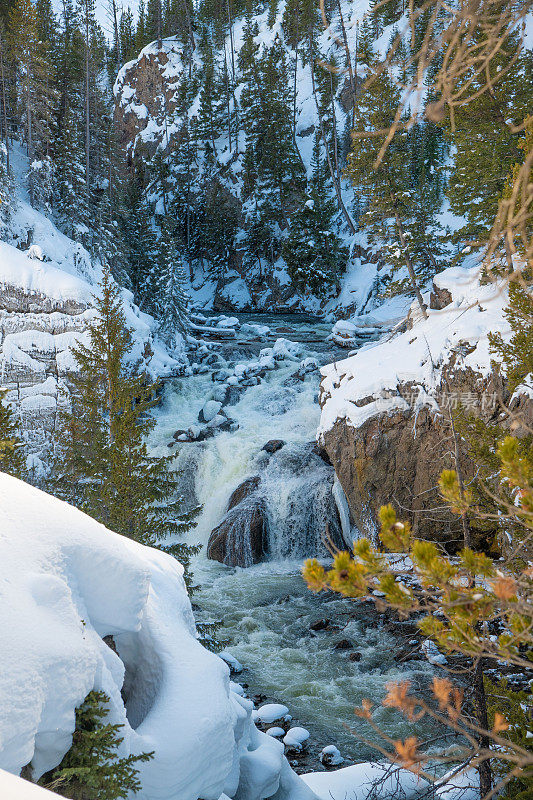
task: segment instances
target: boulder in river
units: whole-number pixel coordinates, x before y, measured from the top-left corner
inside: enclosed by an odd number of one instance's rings
[[[198,418],[200,422],[207,423],[211,421],[220,411],[222,407],[222,403],[218,401],[214,400],[208,400],[201,409],[199,413]]]
[[[285,445],[285,441],[280,439],[274,439],[269,441],[261,448],[268,453],[274,453],[281,449]]]
[[[230,566],[240,566],[245,567],[260,561],[264,555],[267,548],[267,526],[264,502],[258,491],[260,476],[252,476],[241,483],[234,491],[229,499],[227,512],[222,521],[211,533],[207,547],[207,557]]]

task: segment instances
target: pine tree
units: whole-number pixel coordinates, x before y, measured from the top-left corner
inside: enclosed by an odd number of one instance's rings
[[[36,8],[30,0],[17,0],[10,14],[9,37],[11,54],[17,68],[18,86],[18,97],[21,108],[21,120],[29,158],[31,164],[35,157],[48,156],[55,129],[55,119],[53,113],[55,94],[53,87],[53,79],[52,66],[47,56],[47,44],[39,39],[40,26]],[[30,201],[34,203],[33,186],[30,181]]]
[[[24,449],[24,444],[20,436],[19,427],[15,419],[15,415],[9,403],[5,402],[5,397],[7,393],[7,389],[0,389],[0,468],[2,471],[19,478],[24,478],[26,475],[26,467]]]
[[[176,494],[176,474],[170,471],[170,457],[153,457],[148,452],[146,438],[156,423],[150,411],[158,402],[157,385],[148,381],[135,364],[129,363],[133,342],[131,329],[127,327],[119,289],[113,282],[108,272],[104,272],[99,296],[95,298],[96,317],[88,330],[89,344],[81,343],[72,350],[78,371],[72,375],[73,392],[71,409],[63,414],[57,443],[55,465],[55,487],[57,492],[76,504],[84,511],[113,530],[145,544],[162,547],[186,561],[191,553],[191,548],[181,542],[165,545],[164,540],[178,535],[190,527],[194,513],[180,514],[181,499]]]
[[[82,238],[82,234],[88,231],[90,220],[90,209],[87,203],[87,197],[85,175],[85,154],[83,142],[83,132],[80,116],[75,109],[68,108],[62,120],[62,127],[55,158],[56,168],[56,191],[57,195],[55,206],[59,219],[66,234],[74,238]]]
[[[134,296],[134,301],[145,311],[150,307],[150,276],[157,259],[157,238],[152,226],[152,217],[151,212],[143,196],[143,189],[141,179],[136,174],[125,188],[125,198],[123,204],[126,212],[121,216],[120,222],[122,229],[122,241],[124,245],[128,276]]]
[[[341,245],[339,238],[332,229],[335,212],[335,202],[329,196],[327,168],[321,155],[321,146],[320,135],[316,132],[313,153],[313,171],[307,199],[303,206],[292,218],[288,237],[283,246],[283,253],[291,279],[297,288],[310,290],[319,295],[326,295],[334,287],[338,287],[340,276],[345,269],[347,261],[347,249]]]
[[[153,757],[153,753],[134,754],[118,758],[118,749],[123,740],[118,733],[124,725],[106,722],[110,700],[105,693],[93,690],[88,694],[83,702],[76,710],[75,730],[71,747],[58,766],[39,780],[39,784],[53,790],[58,790],[61,796],[75,800],[124,800],[132,794],[137,794],[142,788],[138,776],[138,768],[134,765],[148,761]]]
[[[7,149],[3,141],[0,145],[0,238],[6,238],[9,231],[10,227],[16,207],[14,181],[10,170],[8,167],[8,156]]]
[[[520,133],[512,130],[515,125],[518,129],[531,112],[531,99],[533,95],[533,53],[526,48],[520,54],[520,34],[515,30],[502,38],[501,45],[490,61],[489,70],[492,90],[483,92],[473,100],[455,109],[453,131],[450,120],[446,121],[447,135],[454,149],[453,168],[449,179],[447,195],[452,211],[459,217],[464,217],[465,223],[453,238],[458,241],[477,241],[481,244],[488,239],[498,208],[498,203],[504,189],[506,178],[515,162],[520,161]],[[469,85],[467,96],[472,96],[486,84],[486,76],[483,72],[467,78]],[[474,42],[480,47],[485,34],[478,28],[474,34]],[[461,92],[463,81],[455,87],[455,92]]]
[[[159,253],[159,261],[158,268],[160,289],[159,289],[157,306],[161,332],[164,340],[171,346],[175,346],[176,337],[179,333],[186,334],[188,325],[188,308],[189,300],[186,288],[186,275],[184,266],[183,257],[179,254],[171,232],[169,222],[165,221],[162,226]]]
[[[423,153],[422,162],[416,151],[420,146],[416,137],[423,141],[422,128],[410,135],[401,123],[377,167],[376,162],[385,138],[383,131],[388,131],[394,120],[400,97],[400,90],[386,72],[382,72],[370,85],[360,99],[358,124],[355,132],[364,134],[360,139],[355,135],[348,161],[347,173],[366,201],[366,211],[360,222],[368,234],[370,243],[377,247],[392,276],[399,271],[399,278],[390,286],[396,291],[409,289],[414,292],[424,315],[425,311],[419,285],[439,269],[438,227],[433,214],[440,207],[442,182],[437,172],[433,177],[433,166],[439,155],[429,158],[429,153]],[[432,196],[429,190],[433,180],[438,181]]]
[[[531,375],[530,380],[533,380],[533,297],[531,291],[531,282],[522,280],[512,281],[509,286],[509,304],[504,313],[512,331],[512,335],[509,341],[504,341],[500,333],[488,333],[492,351],[496,357],[495,361],[498,368],[503,368],[509,389],[512,392]]]

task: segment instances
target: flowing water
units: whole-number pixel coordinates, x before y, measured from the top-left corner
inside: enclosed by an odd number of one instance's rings
[[[336,743],[345,757],[357,761],[375,757],[375,752],[351,734],[350,728],[371,739],[373,734],[352,712],[366,696],[378,704],[383,697],[387,681],[408,678],[416,689],[425,687],[433,670],[424,658],[403,665],[394,659],[401,647],[397,638],[384,629],[371,603],[355,603],[323,594],[316,596],[306,589],[300,575],[302,559],[325,552],[321,542],[324,522],[332,508],[332,471],[312,448],[320,413],[318,403],[319,371],[306,375],[304,382],[291,379],[301,358],[313,356],[322,364],[347,355],[325,340],[331,328],[320,321],[284,317],[268,318],[255,316],[252,321],[267,323],[273,331],[266,342],[257,343],[243,337],[218,347],[225,361],[231,365],[256,359],[258,351],[282,336],[302,344],[298,361],[283,361],[257,385],[247,388],[238,403],[226,411],[240,426],[235,432],[223,432],[204,442],[182,444],[177,460],[183,494],[188,506],[202,505],[197,527],[190,535],[190,541],[206,544],[212,529],[223,519],[230,494],[246,477],[261,474],[261,491],[268,511],[269,561],[245,569],[225,566],[205,558],[205,548],[193,564],[195,579],[202,589],[193,597],[204,618],[221,621],[219,637],[227,641],[227,649],[246,667],[241,679],[249,684],[249,693],[260,692],[289,706],[290,712],[311,731],[314,740],[322,746]],[[167,386],[156,434],[160,452],[166,452],[174,431],[196,423],[199,411],[214,389],[210,373],[175,380]],[[389,709],[381,708],[378,721],[391,736],[402,737],[412,733],[405,722]],[[283,439],[287,444],[271,457],[261,449],[269,439]],[[340,639],[350,640],[360,660],[350,660],[349,651],[334,649]],[[331,619],[330,630],[313,633],[309,625],[321,619]],[[417,732],[420,738],[435,733],[420,723]]]

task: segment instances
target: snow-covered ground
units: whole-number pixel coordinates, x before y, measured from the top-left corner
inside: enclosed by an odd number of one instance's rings
[[[403,332],[364,346],[351,356],[322,368],[322,411],[318,438],[331,428],[337,419],[345,419],[350,426],[358,427],[366,420],[379,413],[408,408],[408,401],[397,392],[399,384],[411,384],[414,392],[413,400],[416,406],[428,405],[437,409],[436,394],[440,387],[443,366],[447,365],[453,356],[457,369],[470,369],[481,376],[486,376],[492,367],[487,333],[500,331],[505,337],[510,328],[503,316],[503,310],[508,302],[506,282],[484,283],[480,280],[480,268],[474,266],[449,268],[435,277],[434,282],[438,288],[450,292],[451,302],[440,310],[428,309],[428,319],[423,319],[417,304],[413,303],[410,314],[414,325]],[[345,327],[348,333],[361,330],[355,318]],[[339,323],[334,330],[343,330],[343,325]],[[429,292],[426,298],[429,304]]]
[[[24,178],[28,164],[21,148],[15,147],[12,156],[16,185],[16,207],[11,226],[0,246],[0,359],[1,383],[9,389],[8,399],[15,403],[22,427],[27,434],[33,451],[40,451],[53,429],[58,409],[67,397],[67,373],[76,367],[70,349],[80,339],[86,341],[86,329],[94,315],[93,297],[102,274],[100,265],[92,261],[86,249],[60,232],[51,219],[29,205]],[[170,354],[158,338],[156,321],[134,305],[131,292],[122,290],[127,324],[134,330],[133,360],[143,359],[145,368],[153,377],[166,375],[175,370],[183,354],[178,352]],[[146,342],[150,344],[150,355],[144,358]]]
[[[58,764],[71,743],[76,708],[92,688],[106,693],[110,699],[109,721],[123,725],[121,754],[155,750],[154,759],[140,766],[141,799],[217,800],[222,793],[248,800],[271,796],[312,800],[314,794],[290,771],[281,743],[257,730],[251,719],[252,703],[230,690],[229,671],[222,659],[204,649],[197,641],[193,615],[183,580],[181,565],[172,557],[115,534],[67,504],[4,474],[0,476],[1,568],[0,767],[14,774],[30,763],[35,779]],[[102,640],[112,635],[117,653]],[[125,703],[120,695],[124,683]]]
[[[58,764],[71,745],[76,708],[93,688],[109,695],[109,721],[122,725],[120,755],[154,750],[154,759],[140,766],[141,800],[185,800],[231,798],[238,800],[310,800],[351,797],[364,800],[372,790],[372,775],[380,778],[374,798],[388,799],[392,785],[401,787],[403,800],[417,797],[428,785],[407,771],[366,763],[331,773],[309,774],[300,779],[290,768],[281,741],[256,729],[252,717],[252,702],[243,697],[241,687],[230,683],[227,664],[199,644],[180,564],[170,556],[119,536],[69,505],[11,477],[0,474],[0,636],[0,769],[17,776],[24,766],[31,765],[34,780]],[[41,793],[18,783],[0,770],[0,793],[15,800],[37,800]],[[297,727],[292,731],[299,744],[306,738],[307,731]],[[113,637],[114,650],[102,638]]]

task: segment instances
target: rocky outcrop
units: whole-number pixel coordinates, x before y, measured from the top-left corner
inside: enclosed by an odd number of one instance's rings
[[[7,399],[15,404],[22,431],[31,451],[42,453],[49,447],[52,433],[55,429],[59,413],[68,399],[67,372],[74,367],[70,348],[87,327],[91,313],[87,307],[73,300],[57,301],[49,297],[24,292],[17,287],[5,286],[0,291],[0,352],[2,368],[2,385],[8,389]]]
[[[345,419],[340,419],[323,435],[323,442],[347,497],[354,524],[362,535],[374,538],[378,527],[377,516],[381,505],[392,503],[401,517],[409,519],[416,536],[445,543],[452,549],[461,545],[462,532],[459,520],[444,507],[437,488],[438,477],[444,468],[455,468],[449,410],[445,408],[448,397],[454,405],[461,398],[469,403],[472,412],[488,422],[495,414],[496,398],[505,396],[502,381],[493,374],[485,380],[471,370],[445,372],[441,389],[442,407],[438,409],[430,405],[415,407],[409,402],[414,390],[413,384],[399,384],[398,395],[406,399],[406,407],[387,410],[373,415],[358,427],[350,426]],[[474,468],[463,445],[461,467],[466,480],[473,478]]]
[[[264,501],[257,491],[260,484],[260,476],[252,476],[244,481],[234,490],[228,502],[227,512],[223,520],[211,533],[207,547],[207,558],[232,566],[239,566],[246,567],[263,560],[267,547],[267,526]]]
[[[319,441],[326,448],[347,499],[352,520],[360,535],[376,539],[379,507],[392,502],[399,516],[410,520],[416,536],[439,541],[452,552],[462,546],[461,521],[447,509],[437,489],[439,476],[444,468],[455,469],[455,442],[452,430],[452,418],[460,405],[469,414],[486,422],[506,423],[502,409],[511,403],[513,435],[525,434],[533,414],[533,402],[526,390],[512,399],[501,376],[491,368],[490,331],[498,330],[508,336],[503,310],[506,305],[505,286],[486,285],[475,270],[453,268],[440,274],[434,281],[428,319],[422,319],[415,306],[397,333],[373,348],[362,350],[352,357],[324,368],[321,395],[322,414]],[[469,457],[467,443],[458,435],[459,460],[465,481],[472,479],[476,469]],[[494,538],[487,522],[483,530],[471,529],[473,546],[480,547]]]

